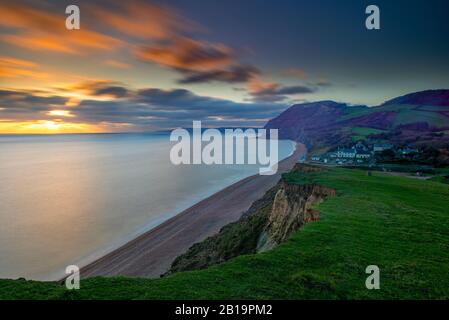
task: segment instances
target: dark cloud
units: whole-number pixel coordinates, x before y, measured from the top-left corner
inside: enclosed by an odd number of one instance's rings
[[[117,98],[121,98],[127,96],[129,92],[125,87],[117,86],[105,86],[95,90],[93,93],[95,95],[99,95],[99,96],[103,95],[112,96]]]
[[[92,96],[107,96],[115,98],[122,98],[127,96],[131,93],[129,89],[119,82],[110,81],[104,80],[91,80],[89,81],[85,81],[68,87],[60,88],[56,88],[57,90],[65,92],[71,92],[72,90],[79,91],[85,94]]]
[[[293,94],[299,94],[312,93],[316,90],[305,86],[284,86],[286,87],[281,87],[278,89],[273,91],[272,94],[282,94],[286,95]]]
[[[286,105],[262,103],[238,103],[230,100],[220,99],[196,95],[190,91],[183,89],[168,90],[154,89],[146,89],[138,92],[137,97],[138,101],[146,103],[152,106],[156,109],[164,111],[177,112],[181,112],[176,116],[185,117],[190,117],[194,120],[196,116],[200,120],[205,118],[225,116],[232,118],[239,119],[245,118],[246,119],[268,119],[277,114],[286,107]],[[187,112],[192,114],[185,114]]]
[[[283,101],[287,99],[289,95],[308,94],[313,93],[317,90],[311,87],[299,85],[295,86],[282,86],[276,83],[274,83],[267,86],[261,86],[263,87],[253,89],[250,93],[252,97],[252,100],[256,101],[275,102]]]
[[[61,105],[66,104],[67,98],[55,95],[49,96],[42,96],[36,95],[31,92],[24,91],[4,90],[0,90],[0,98],[2,103],[12,107],[21,106],[31,105],[36,106],[45,106],[45,107],[53,105]]]
[[[200,120],[210,126],[262,126],[266,121],[282,112],[287,106],[283,104],[262,102],[240,103],[229,100],[196,95],[190,91],[183,89],[164,90],[152,88],[135,91],[121,99],[109,100],[83,100],[77,106],[65,107],[66,98],[56,96],[48,97],[39,97],[29,93],[10,91],[0,91],[0,118],[8,121],[31,120],[44,120],[49,119],[48,112],[52,110],[68,110],[73,117],[70,117],[70,122],[97,124],[97,123],[130,124],[141,130],[157,128],[163,129],[177,127],[190,127],[193,120]]]
[[[175,39],[147,47],[142,47],[137,51],[137,55],[141,60],[156,63],[162,66],[170,68],[178,72],[184,76],[177,83],[186,84],[203,83],[216,81],[230,83],[244,83],[249,81],[260,73],[258,69],[250,65],[245,65],[236,61],[234,51],[225,45],[190,39],[186,37],[178,37]]]
[[[316,81],[315,85],[321,87],[328,87],[332,86],[332,83],[326,80],[321,80],[317,82]]]
[[[260,73],[258,69],[252,66],[248,65],[236,65],[238,66],[233,66],[226,70],[215,70],[204,72],[194,72],[190,71],[186,72],[186,76],[182,79],[177,82],[183,84],[200,83],[216,81],[231,83],[244,83],[249,81],[253,78]]]
[[[142,60],[156,63],[162,66],[171,68],[182,72],[191,71],[207,71],[215,69],[222,66],[229,65],[233,60],[233,50],[222,44],[211,43],[204,41],[194,40],[180,35],[179,37],[150,46],[142,47],[137,51],[137,56]]]
[[[24,95],[24,93],[22,92],[10,90],[0,90],[0,98],[2,99],[9,98],[20,97]]]
[[[78,106],[71,109],[84,122],[97,122],[130,123],[138,127],[143,128],[150,126],[159,128],[190,127],[193,120],[202,120],[206,125],[219,126],[261,126],[269,119],[277,115],[285,109],[286,105],[263,103],[238,103],[228,100],[195,95],[190,91],[182,89],[164,90],[151,88],[137,91],[132,99],[120,101],[84,101]]]
[[[67,102],[67,98],[58,96],[42,96],[36,95],[31,92],[8,90],[0,90],[0,119],[5,120],[18,120],[20,121],[40,119],[46,115],[44,114],[53,109],[59,109]]]

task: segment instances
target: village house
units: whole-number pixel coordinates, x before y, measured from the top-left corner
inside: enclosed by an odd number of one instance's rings
[[[407,155],[415,153],[417,153],[420,151],[418,150],[419,149],[406,147],[399,150],[399,152],[403,155]]]
[[[366,146],[365,145],[365,144],[360,141],[356,143],[352,148],[358,151],[358,152],[362,151],[364,152],[368,151],[368,147]]]
[[[387,150],[392,150],[398,158],[409,158],[411,155],[418,154],[423,151],[416,148],[405,146],[398,148],[393,145],[388,143],[382,144],[365,145],[363,142],[359,141],[351,146],[340,146],[337,150],[322,154],[316,154],[311,157],[311,161],[329,164],[346,165],[356,164],[363,165],[368,163],[372,164],[376,162],[380,152]]]
[[[340,147],[335,151],[334,151],[319,155],[317,154],[311,156],[311,161],[326,163],[334,163],[340,165],[346,164],[349,165],[355,163],[361,164],[372,158],[373,154],[372,150],[372,146],[367,146],[362,142],[358,142],[352,146],[348,148]]]
[[[373,149],[374,152],[381,152],[385,150],[388,150],[393,148],[393,145],[391,144],[374,144]]]
[[[352,149],[338,149],[337,152],[337,158],[354,158],[356,155],[356,150],[351,148]]]
[[[362,152],[357,152],[356,154],[356,158],[359,159],[370,159],[371,157],[371,153],[366,151],[360,151]]]

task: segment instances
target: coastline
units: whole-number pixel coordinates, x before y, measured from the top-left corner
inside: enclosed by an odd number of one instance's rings
[[[81,268],[81,274],[82,278],[98,276],[115,276],[158,277],[168,270],[175,258],[186,251],[192,245],[216,233],[225,225],[239,219],[244,212],[250,207],[252,203],[262,197],[264,193],[276,184],[280,178],[282,173],[291,169],[296,162],[300,155],[305,155],[307,149],[301,144],[296,144],[295,149],[290,156],[279,162],[278,172],[274,175],[270,176],[254,175],[243,179],[202,200],[159,225],[91,263]]]

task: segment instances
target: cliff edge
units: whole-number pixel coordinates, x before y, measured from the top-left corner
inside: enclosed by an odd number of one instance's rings
[[[317,204],[329,196],[335,196],[335,190],[315,184],[291,184],[282,179],[275,187],[271,189],[259,200],[253,203],[249,210],[236,222],[227,225],[221,229],[219,233],[204,240],[194,245],[184,254],[176,258],[167,274],[184,271],[203,269],[213,265],[221,263],[239,255],[255,253],[269,250],[288,239],[291,234],[307,223],[318,220],[320,216],[319,212],[313,209],[313,205]],[[324,169],[311,166],[298,164],[292,171],[311,172]]]

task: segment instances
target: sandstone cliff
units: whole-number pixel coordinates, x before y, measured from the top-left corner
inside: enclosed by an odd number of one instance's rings
[[[319,220],[320,217],[319,212],[312,208],[313,205],[322,201],[328,196],[335,196],[335,190],[318,185],[313,184],[303,185],[289,184],[284,181],[280,181],[281,185],[274,199],[271,212],[268,216],[267,224],[259,239],[257,247],[257,251],[263,251],[268,250],[274,247],[278,244],[288,239],[289,236],[303,225],[309,222]]]
[[[173,263],[168,273],[182,271],[202,269],[212,265],[221,263],[229,259],[242,254],[247,254],[270,250],[280,243],[287,240],[290,235],[306,223],[319,220],[319,212],[313,209],[313,205],[322,201],[327,197],[335,195],[335,190],[315,184],[290,184],[282,179],[277,185],[266,193],[263,198],[255,202],[247,212],[243,215],[241,219],[222,228],[219,233],[194,245],[184,254],[178,257]],[[294,171],[311,172],[321,169],[315,167],[303,165],[296,165]]]

